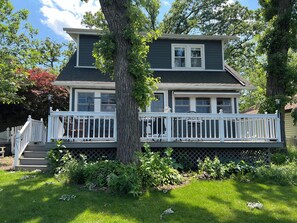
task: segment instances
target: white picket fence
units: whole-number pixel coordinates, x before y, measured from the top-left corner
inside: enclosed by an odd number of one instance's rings
[[[140,113],[139,117],[141,136],[141,142],[156,141],[165,141],[169,142],[176,141],[217,141],[221,142],[230,141],[253,141],[257,142],[274,141],[281,142],[280,131],[280,121],[276,114],[261,114],[256,115],[238,114],[225,114],[221,112],[220,114],[177,113]],[[48,121],[48,142],[60,139],[67,141],[116,141],[116,117],[115,113],[85,112],[71,112],[51,111]]]
[[[19,160],[21,156],[25,150],[28,144],[32,142],[40,142],[45,143],[46,141],[46,127],[45,127],[42,119],[40,120],[41,121],[32,119],[31,116],[29,116],[26,123],[25,124],[21,129],[17,131],[15,139],[15,145],[14,149],[15,153],[14,162],[14,167],[18,165],[19,164]]]

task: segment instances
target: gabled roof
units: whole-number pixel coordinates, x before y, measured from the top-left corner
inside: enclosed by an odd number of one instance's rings
[[[214,90],[218,89],[233,90],[250,89],[254,87],[248,82],[241,77],[237,72],[233,70],[230,66],[226,65],[225,70],[219,71],[206,71],[208,70],[200,71],[178,71],[174,70],[170,71],[154,71],[153,76],[161,78],[161,82],[160,86],[164,89],[168,89],[172,88],[179,89],[204,89]],[[57,78],[55,84],[57,85],[79,87],[104,86],[108,86],[114,88],[114,84],[109,75],[105,75],[100,72],[100,70],[93,68],[88,68],[76,67],[76,53],[74,53],[67,65],[66,65]]]

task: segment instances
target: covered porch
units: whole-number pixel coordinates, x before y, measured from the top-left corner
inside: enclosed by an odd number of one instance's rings
[[[227,144],[233,143],[237,144],[256,143],[263,145],[268,144],[280,144],[281,140],[280,132],[280,121],[277,114],[261,114],[257,115],[239,114],[226,114],[221,111],[219,114],[183,113],[176,113],[144,112],[139,114],[139,129],[141,137],[141,142],[164,143],[172,145],[186,142],[190,145],[198,142],[202,144],[224,143]],[[109,143],[113,144],[117,142],[116,116],[115,112],[80,112],[58,111],[51,111],[48,120],[48,127],[47,142],[50,142],[61,139],[65,142],[82,143],[80,142],[104,144]]]

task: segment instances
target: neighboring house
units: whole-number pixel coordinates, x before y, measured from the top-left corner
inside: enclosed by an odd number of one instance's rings
[[[158,100],[152,102],[145,112],[140,113],[139,119],[142,142],[149,142],[151,146],[156,149],[172,147],[177,157],[196,162],[198,158],[218,156],[222,159],[267,159],[269,148],[283,146],[280,141],[279,120],[275,114],[259,115],[240,115],[238,104],[241,90],[254,88],[235,71],[224,63],[224,49],[226,44],[236,37],[228,36],[210,36],[165,34],[150,44],[150,51],[147,57],[155,76],[161,78],[158,91],[154,94]],[[93,66],[95,61],[92,55],[93,44],[101,38],[98,30],[65,28],[65,30],[77,44],[77,50],[56,80],[55,85],[68,87],[70,94],[70,111],[51,111],[49,118],[47,142],[62,139],[68,148],[74,151],[87,153],[91,156],[105,155],[114,156],[116,149],[116,116],[115,85],[108,75],[104,75]]]
[[[285,107],[285,128],[286,140],[288,144],[297,146],[297,125],[294,125],[293,118],[291,115],[292,110],[297,110],[297,103],[293,104],[287,104]]]

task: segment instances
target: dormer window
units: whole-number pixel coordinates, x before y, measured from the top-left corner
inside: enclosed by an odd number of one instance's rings
[[[172,68],[177,69],[183,68],[186,69],[204,69],[205,67],[204,62],[205,64],[204,57],[204,45],[200,44],[172,44]]]

